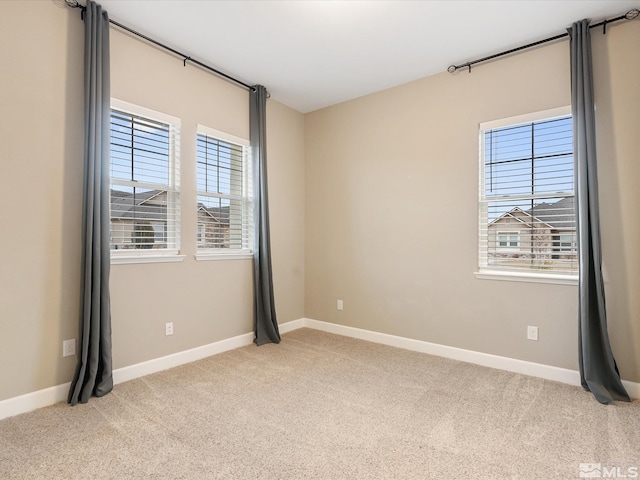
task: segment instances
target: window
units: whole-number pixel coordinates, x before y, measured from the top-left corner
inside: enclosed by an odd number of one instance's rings
[[[204,243],[205,238],[205,234],[206,224],[204,223],[198,223],[197,228],[197,244],[200,245]]]
[[[566,252],[570,252],[575,254],[578,250],[576,242],[576,233],[566,233],[558,235],[554,238],[556,252],[562,253]]]
[[[197,246],[199,253],[220,254],[250,254],[253,240],[253,213],[252,204],[250,150],[248,141],[198,125],[197,144]]]
[[[112,99],[111,120],[111,164],[110,168],[111,242],[112,253],[117,256],[173,254],[178,254],[180,231],[179,150],[179,120],[175,118]]]
[[[577,251],[575,245],[574,173],[572,137],[572,119],[567,108],[494,122],[480,124],[480,202],[479,263],[480,273],[520,273],[529,276],[576,276],[578,267]]]
[[[576,237],[575,233],[571,233],[567,234],[561,234],[557,236],[557,251],[560,252],[573,252],[573,253],[577,252]]]
[[[497,232],[498,242],[498,246],[504,248],[513,248],[518,247],[518,242],[519,244],[518,237],[519,237],[518,232]]]

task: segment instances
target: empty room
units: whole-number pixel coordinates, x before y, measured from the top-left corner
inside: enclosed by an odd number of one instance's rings
[[[288,0],[0,0],[0,156],[3,229],[0,246],[0,473],[1,479],[551,479],[640,477],[640,219],[640,2],[636,0]]]

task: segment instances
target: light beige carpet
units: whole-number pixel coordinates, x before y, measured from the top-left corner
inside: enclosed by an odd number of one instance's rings
[[[600,462],[604,468],[620,467],[622,473],[640,464],[640,403],[601,406],[591,395],[575,387],[301,328],[284,336],[281,345],[249,346],[118,385],[110,395],[73,407],[61,404],[0,421],[0,479],[383,479],[463,479],[524,478],[528,479],[579,478],[580,464]]]

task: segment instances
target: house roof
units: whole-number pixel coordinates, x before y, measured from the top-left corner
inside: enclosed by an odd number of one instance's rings
[[[166,221],[166,204],[150,203],[146,203],[164,192],[161,190],[152,190],[145,192],[136,192],[135,194],[111,189],[111,218],[143,220],[147,220]]]
[[[515,214],[523,214],[533,218],[535,220],[547,224],[551,229],[558,230],[575,230],[574,197],[565,197],[555,202],[544,202],[539,204],[528,210],[523,210],[519,207],[515,207],[492,221],[489,225],[494,224],[500,220],[507,217],[511,217],[521,221]]]
[[[166,202],[158,203],[153,203],[153,199],[166,192],[162,190],[152,190],[135,194],[118,190],[112,189],[110,198],[111,210],[111,218],[166,222],[167,218],[167,209]],[[230,212],[230,206],[216,207],[206,207],[203,203],[198,203],[198,209],[211,216],[217,222],[229,224]]]
[[[527,213],[558,230],[575,230],[575,206],[574,197],[566,197],[556,202],[548,203],[542,203],[527,211]]]
[[[216,222],[225,223],[229,224],[230,212],[230,206],[216,207],[206,207],[203,203],[199,202],[198,205],[198,211],[202,211],[212,217]]]

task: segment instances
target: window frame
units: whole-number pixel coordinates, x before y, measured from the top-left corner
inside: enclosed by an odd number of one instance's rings
[[[131,180],[113,180],[110,174],[109,183],[110,191],[112,185],[148,189],[158,189],[158,185],[166,186],[167,196],[167,202],[172,199],[175,215],[168,215],[164,233],[164,243],[168,242],[168,231],[174,231],[174,242],[166,248],[150,249],[110,249],[111,264],[179,262],[184,260],[185,256],[180,254],[181,232],[181,196],[180,173],[180,138],[181,120],[176,117],[112,97],[110,103],[110,112],[114,110],[129,115],[145,118],[155,122],[163,123],[169,126],[169,181],[167,185],[142,182]],[[159,222],[151,222],[155,238],[157,233],[154,224]],[[110,237],[113,230],[110,216]]]
[[[196,208],[199,196],[206,196],[212,198],[225,198],[243,201],[243,215],[247,214],[249,230],[246,239],[247,248],[233,249],[201,247],[204,242],[198,241],[198,226],[195,230],[196,250],[194,257],[197,261],[251,259],[253,258],[253,240],[254,235],[253,206],[254,199],[252,192],[253,183],[252,172],[251,146],[249,140],[204,125],[198,124],[196,129],[195,144],[196,155],[195,162]],[[198,138],[201,134],[210,138],[242,147],[243,155],[242,163],[243,191],[241,196],[216,193],[203,191],[198,189],[198,160],[197,156]],[[197,225],[202,222],[197,221]]]
[[[483,259],[488,255],[487,246],[483,252],[482,239],[483,233],[488,227],[484,220],[488,217],[486,209],[489,201],[484,198],[486,185],[485,176],[485,146],[484,135],[486,131],[530,123],[541,122],[572,115],[571,106],[566,106],[480,123],[478,130],[479,143],[478,194],[478,247],[477,270],[474,274],[476,278],[481,279],[569,285],[578,285],[578,273],[573,274],[561,273],[543,273],[533,270],[513,270],[492,268],[487,265],[483,265]],[[503,251],[513,251],[514,247],[496,247]],[[575,187],[571,195],[575,198]]]
[[[508,251],[512,251],[514,249],[519,249],[520,245],[520,235],[518,231],[512,230],[505,230],[496,232],[497,242],[497,249],[504,249]],[[501,245],[502,241],[500,239],[501,236],[504,236],[508,239],[505,241],[506,245]],[[513,237],[517,238],[514,242]],[[512,245],[513,242],[515,245]]]
[[[576,233],[564,233],[560,232],[557,236],[558,236],[557,247],[556,251],[561,254],[564,253],[577,253],[577,238]],[[562,237],[569,237],[569,241],[563,241]]]

